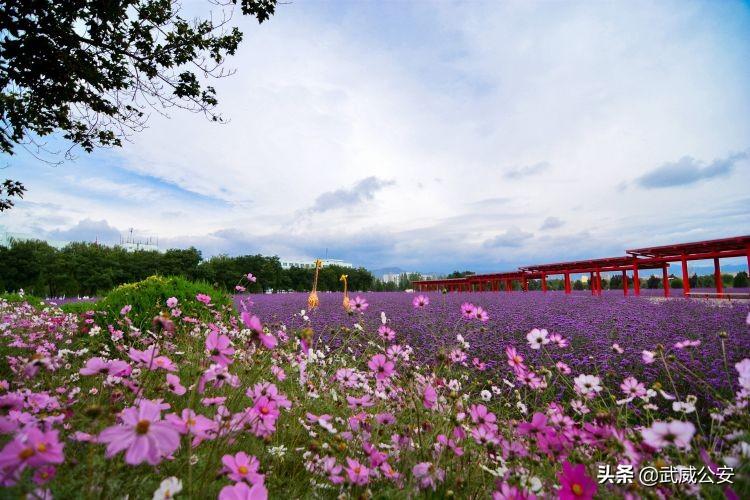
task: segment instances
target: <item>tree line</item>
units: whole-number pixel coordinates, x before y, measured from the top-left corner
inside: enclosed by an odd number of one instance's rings
[[[27,292],[39,296],[59,297],[64,296],[100,295],[121,284],[138,281],[156,274],[166,276],[181,276],[191,280],[203,280],[218,288],[233,292],[242,276],[251,273],[258,279],[255,283],[245,284],[248,292],[257,293],[272,291],[308,291],[312,285],[314,270],[295,267],[283,269],[277,256],[247,255],[232,257],[224,255],[203,259],[201,252],[195,248],[181,249],[170,249],[164,252],[142,250],[130,252],[119,246],[112,247],[89,243],[70,243],[60,249],[50,246],[47,242],[38,240],[13,240],[8,247],[0,247],[0,290],[11,292],[23,289]],[[353,291],[372,290],[376,279],[364,268],[345,268],[337,266],[327,266],[320,269],[318,291],[342,290],[341,274],[348,274],[349,289]]]

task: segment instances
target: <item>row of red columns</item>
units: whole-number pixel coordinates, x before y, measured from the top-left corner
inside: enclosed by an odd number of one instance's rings
[[[502,280],[505,284],[505,292],[511,292],[513,279],[505,278],[506,279],[489,280],[479,283],[482,290],[486,290],[486,284],[490,283],[490,291],[499,291],[499,285]],[[682,271],[683,292],[686,297],[690,294],[690,280],[686,256],[684,253],[680,259]],[[592,295],[601,295],[602,287],[600,270],[590,272],[590,288]],[[716,292],[720,297],[723,293],[723,285],[719,257],[713,257]],[[632,269],[633,275],[633,291],[636,296],[640,296],[640,285],[638,259],[634,256]],[[668,262],[663,264],[662,271],[662,283],[665,298],[670,296],[669,269]],[[467,282],[444,285],[447,290],[459,292],[466,291],[474,291],[474,283]],[[569,295],[572,291],[570,271],[562,272],[564,279],[564,292]],[[431,284],[419,283],[419,291],[440,291],[443,287],[439,284]],[[630,292],[626,268],[622,272],[622,281],[623,293],[626,297]],[[541,273],[541,287],[543,292],[547,293],[547,273]],[[524,277],[520,279],[523,291],[528,291],[528,278]],[[748,270],[750,268],[750,245],[747,249]]]

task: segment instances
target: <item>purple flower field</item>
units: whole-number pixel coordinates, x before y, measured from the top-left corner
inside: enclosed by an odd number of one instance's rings
[[[556,355],[576,372],[596,373],[621,378],[627,374],[659,378],[661,363],[643,364],[642,350],[654,351],[661,344],[667,354],[672,354],[688,368],[700,373],[715,387],[727,384],[727,376],[724,368],[720,332],[725,332],[726,355],[729,366],[750,355],[750,333],[746,321],[750,308],[749,301],[663,299],[659,297],[625,297],[613,291],[600,297],[593,297],[583,292],[571,294],[531,292],[525,293],[425,293],[431,301],[425,309],[415,310],[411,302],[416,295],[400,292],[361,293],[370,305],[362,316],[347,314],[343,307],[341,293],[320,293],[320,307],[308,314],[311,327],[324,342],[336,344],[344,337],[339,331],[341,324],[352,328],[358,321],[370,331],[377,330],[384,311],[398,342],[412,345],[420,362],[431,362],[455,344],[456,335],[461,334],[470,343],[469,358],[477,357],[489,367],[508,371],[504,348],[513,345],[533,362],[543,362],[540,351],[528,348],[525,335],[534,328],[544,328],[569,340],[570,346],[556,351]],[[269,323],[278,322],[300,328],[304,322],[298,313],[306,307],[306,293],[236,296],[235,303],[250,299],[253,312]],[[459,306],[467,301],[483,308],[490,314],[487,322],[479,323],[462,319]],[[700,340],[700,347],[675,348],[675,344],[687,340]],[[615,343],[624,351],[620,354],[612,347]]]

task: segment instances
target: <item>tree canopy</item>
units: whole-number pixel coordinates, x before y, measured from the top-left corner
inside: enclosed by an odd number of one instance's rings
[[[182,15],[180,2],[173,0],[50,0],[16,1],[2,0],[0,8],[0,85],[2,92],[0,99],[0,151],[12,155],[19,144],[37,155],[47,152],[38,139],[57,131],[74,146],[78,145],[89,153],[97,147],[121,146],[123,138],[144,128],[150,110],[162,113],[173,107],[204,113],[213,121],[222,119],[215,111],[217,100],[215,89],[203,81],[207,77],[221,77],[230,73],[222,67],[226,57],[234,54],[243,37],[237,26],[230,26],[232,7],[238,3],[243,14],[254,16],[260,24],[275,13],[276,0],[220,0],[214,3],[222,10],[218,18],[189,20]],[[0,212],[13,205],[0,204]]]

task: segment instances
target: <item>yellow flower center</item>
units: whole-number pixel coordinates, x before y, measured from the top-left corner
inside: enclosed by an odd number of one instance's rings
[[[45,452],[47,448],[46,444],[44,443],[39,443],[37,446],[37,450],[40,452]]]
[[[239,470],[240,474],[247,474],[248,470],[249,469],[245,466],[243,465],[238,467],[238,472]]]
[[[18,456],[20,460],[25,460],[33,456],[35,453],[34,449],[30,447],[29,447],[22,449]]]
[[[583,489],[582,485],[578,483],[574,483],[571,488],[572,492],[577,496],[581,496],[583,493]]]

